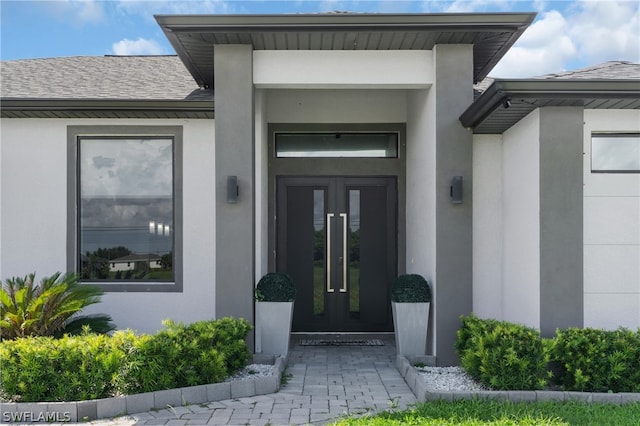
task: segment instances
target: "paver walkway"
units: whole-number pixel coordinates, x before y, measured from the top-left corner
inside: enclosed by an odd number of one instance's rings
[[[402,410],[416,403],[415,396],[395,368],[395,346],[393,335],[381,337],[385,346],[302,346],[298,344],[299,337],[293,336],[286,373],[289,378],[278,393],[208,403],[132,415],[109,420],[93,421],[91,425],[203,425],[287,425],[326,424],[344,415],[364,415],[378,411],[393,409]]]

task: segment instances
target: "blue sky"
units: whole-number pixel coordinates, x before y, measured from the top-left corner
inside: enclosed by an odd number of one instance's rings
[[[64,56],[120,54],[173,54],[174,52],[153,17],[154,14],[182,14],[311,13],[337,11],[380,13],[421,13],[533,11],[538,13],[536,20],[492,72],[492,76],[510,78],[527,77],[583,67],[611,60],[640,61],[640,0],[575,0],[555,1],[533,0],[468,0],[446,1],[434,0],[412,1],[393,0],[381,1],[298,0],[282,1],[205,0],[177,1],[147,0],[62,0],[26,1],[0,0],[1,28],[0,59],[5,60]]]

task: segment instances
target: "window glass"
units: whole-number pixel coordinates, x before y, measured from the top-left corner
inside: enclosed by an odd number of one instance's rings
[[[346,157],[369,158],[398,158],[398,133],[276,133],[275,140],[276,157],[281,158],[321,157],[330,158]]]
[[[78,260],[81,279],[95,281],[174,281],[174,191],[173,187],[174,141],[172,137],[134,137],[128,138],[80,137],[78,141],[79,168],[78,173],[78,219],[79,223],[78,244],[79,251]]]
[[[360,289],[360,218],[360,190],[350,190],[348,191],[349,195],[349,232],[348,239],[349,243],[348,262],[349,274],[348,278],[349,300],[349,317],[355,319],[360,319],[360,302],[361,298]]]
[[[593,172],[626,173],[636,173],[640,172],[640,134],[592,134],[591,162]]]
[[[313,220],[314,226],[314,268],[313,277],[314,285],[313,312],[315,316],[325,316],[325,277],[324,273],[326,265],[325,256],[326,252],[325,223],[325,201],[326,191],[322,189],[313,190],[314,204],[314,216]]]

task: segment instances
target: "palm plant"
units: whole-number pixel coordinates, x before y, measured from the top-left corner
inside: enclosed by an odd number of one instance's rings
[[[58,272],[50,277],[44,278],[37,285],[35,281],[35,272],[23,278],[17,277],[5,280],[0,291],[0,339],[11,339],[29,336],[59,336],[63,334],[79,334],[86,325],[94,332],[105,333],[115,329],[110,316],[102,314],[81,316],[77,314],[85,307],[99,302],[103,292],[100,288],[79,283],[77,274],[67,274],[63,276]]]

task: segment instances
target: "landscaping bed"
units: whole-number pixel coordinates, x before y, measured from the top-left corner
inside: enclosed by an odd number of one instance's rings
[[[66,336],[58,338],[39,336],[0,341],[0,390],[2,411],[0,422],[71,422],[129,414],[164,408],[276,392],[280,386],[280,374],[286,365],[282,357],[264,357],[255,360],[256,365],[246,367],[250,356],[245,340],[251,326],[243,319],[224,318],[219,320],[194,322],[188,325],[165,321],[165,329],[153,335],[137,335],[129,330],[115,332],[112,336],[86,332],[78,336]],[[274,374],[260,373],[267,369]],[[267,368],[258,364],[271,364]]]
[[[273,364],[261,364],[271,366],[269,375],[254,375],[249,373],[218,383],[155,391],[123,396],[80,401],[64,402],[43,402],[21,403],[1,402],[0,422],[5,423],[60,422],[77,422],[94,420],[169,408],[224,400],[273,393],[277,392],[281,385],[281,377],[286,365],[286,359],[282,357],[272,358]],[[248,366],[246,370],[250,371],[253,366]],[[261,359],[263,363],[269,360]]]
[[[481,319],[472,315],[462,318],[462,326],[457,333],[456,349],[461,361],[462,369],[427,368],[427,364],[435,364],[434,357],[422,357],[409,360],[403,356],[397,356],[396,366],[419,400],[493,399],[518,402],[525,401],[575,401],[617,403],[640,402],[640,330],[634,332],[623,328],[611,331],[573,328],[558,331],[553,339],[541,338],[539,331],[522,325],[490,319]],[[446,382],[459,381],[457,386]]]

